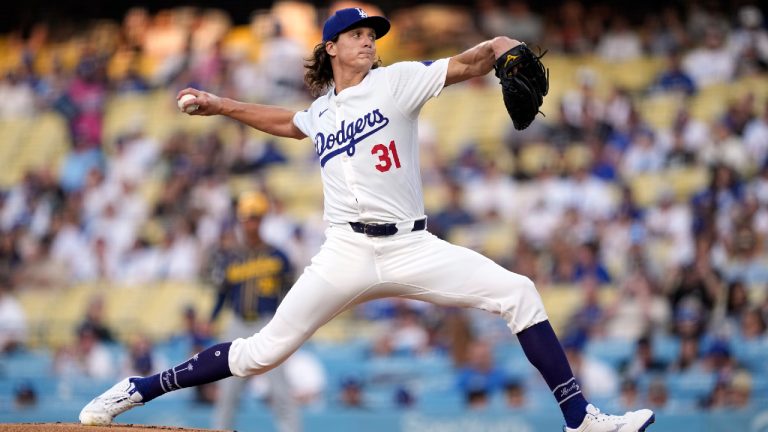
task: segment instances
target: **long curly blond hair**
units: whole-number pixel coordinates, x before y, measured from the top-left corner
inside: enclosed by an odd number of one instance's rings
[[[331,65],[331,58],[325,48],[326,42],[321,42],[314,47],[312,57],[306,59],[305,68],[307,69],[304,76],[304,81],[313,97],[319,97],[333,82],[333,73]],[[383,63],[379,57],[373,65],[372,69],[378,68]],[[338,35],[330,41],[338,42]]]

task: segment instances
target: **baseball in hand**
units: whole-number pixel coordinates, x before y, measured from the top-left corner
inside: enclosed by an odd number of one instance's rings
[[[184,104],[189,101],[195,99],[195,96],[191,94],[184,94],[177,102],[179,109],[189,114],[193,113],[193,112],[199,108],[199,105],[195,104],[187,105],[189,106],[184,107]]]

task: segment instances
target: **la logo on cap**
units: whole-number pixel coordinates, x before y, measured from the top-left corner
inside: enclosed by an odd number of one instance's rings
[[[361,18],[367,18],[368,16],[366,12],[360,8],[356,8]]]

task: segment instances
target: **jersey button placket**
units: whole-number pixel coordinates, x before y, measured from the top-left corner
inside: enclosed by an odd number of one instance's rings
[[[345,152],[340,155],[340,156],[344,178],[353,197],[358,208],[358,214],[362,214],[363,210],[361,206],[357,191],[357,186],[356,177],[353,165],[353,158]],[[342,129],[342,120],[345,119],[343,102],[337,98],[334,102],[336,109],[336,126],[337,130]]]

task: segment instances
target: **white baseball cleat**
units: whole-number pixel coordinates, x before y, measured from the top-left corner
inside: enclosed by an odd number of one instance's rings
[[[597,408],[590,403],[586,408],[587,414],[579,427],[575,429],[564,427],[563,432],[641,432],[645,431],[647,427],[655,421],[655,415],[652,410],[644,409],[628,412],[620,416],[604,414]]]
[[[141,394],[137,390],[131,379],[141,377],[128,377],[118,383],[94,399],[83,408],[79,415],[80,422],[84,425],[109,425],[117,415],[137,406],[143,405]]]

